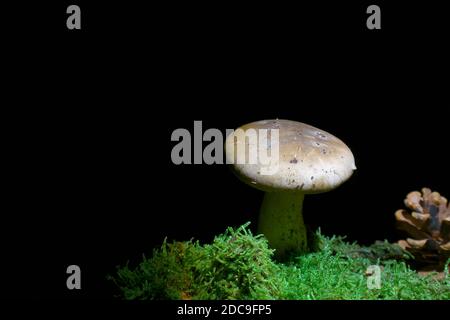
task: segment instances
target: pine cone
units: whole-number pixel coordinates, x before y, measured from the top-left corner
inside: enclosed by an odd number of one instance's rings
[[[397,228],[407,233],[410,238],[397,242],[401,247],[410,252],[421,266],[426,266],[431,270],[443,271],[446,260],[450,257],[450,205],[447,205],[447,199],[443,197],[437,192],[433,192],[427,188],[423,188],[422,193],[415,191],[408,194],[405,200],[405,204],[412,212],[410,213],[406,210],[398,210],[395,214],[397,222]]]

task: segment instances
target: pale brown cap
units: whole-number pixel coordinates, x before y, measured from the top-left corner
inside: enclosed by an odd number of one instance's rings
[[[248,157],[249,148],[235,148],[239,142],[235,137],[235,133],[229,135],[226,140],[225,147],[227,162],[233,164],[233,168],[238,177],[255,188],[265,191],[297,191],[305,193],[319,193],[328,191],[337,187],[348,179],[356,168],[353,154],[344,142],[327,132],[309,125],[295,121],[275,119],[277,120],[263,120],[244,125],[238,128],[244,130],[253,129],[257,132],[261,129],[279,129],[279,159],[268,164],[260,164],[236,163],[234,156],[240,152],[246,152]],[[272,174],[262,174],[262,169],[274,169]],[[248,140],[245,145],[248,147]]]

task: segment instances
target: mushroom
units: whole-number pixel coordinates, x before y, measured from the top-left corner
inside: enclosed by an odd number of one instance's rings
[[[326,132],[306,124],[294,121],[277,119],[259,121],[244,125],[229,135],[225,142],[226,160],[231,166],[235,174],[243,181],[253,187],[265,192],[258,220],[258,233],[264,234],[272,248],[276,249],[275,254],[276,258],[283,259],[294,253],[298,255],[307,251],[307,234],[302,215],[303,202],[305,194],[315,194],[329,191],[339,186],[348,179],[356,168],[352,152],[341,140]],[[239,140],[237,132],[248,132],[250,128],[259,135],[261,129],[266,129],[268,133],[273,129],[278,129],[278,141],[258,145],[259,152],[278,150],[278,156],[266,163],[259,161],[255,163],[236,163],[235,159],[250,159],[250,153],[257,151],[249,147],[251,142]],[[238,148],[244,144],[247,148]]]

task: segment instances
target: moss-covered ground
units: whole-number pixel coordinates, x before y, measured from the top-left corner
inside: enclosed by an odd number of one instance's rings
[[[382,242],[370,247],[361,247],[356,244],[346,243],[342,238],[322,236],[319,232],[315,234],[315,251],[298,257],[292,257],[289,261],[282,263],[272,260],[273,252],[262,235],[253,236],[246,224],[236,229],[229,228],[226,232],[216,237],[212,243],[202,245],[194,241],[169,243],[165,240],[160,249],[154,250],[151,257],[144,257],[139,265],[118,267],[116,274],[107,277],[117,285],[119,297],[126,299],[349,299],[450,299],[450,277],[448,269],[444,271],[444,279],[438,280],[431,275],[424,277],[411,270],[405,262],[409,257],[401,251],[396,251],[395,246],[386,246]],[[380,273],[380,288],[369,288],[368,283],[374,283],[369,266],[378,265]]]

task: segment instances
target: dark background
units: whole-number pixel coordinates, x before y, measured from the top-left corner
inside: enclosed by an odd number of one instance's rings
[[[306,197],[304,212],[306,223],[328,235],[346,235],[349,240],[367,244],[384,239],[395,241],[400,239],[394,228],[394,211],[402,207],[407,192],[427,186],[450,197],[448,181],[448,62],[444,10],[435,4],[406,2],[395,5],[378,2],[382,11],[382,30],[368,31],[365,26],[367,3],[347,4],[334,1],[296,6],[228,3],[169,4],[165,6],[147,6],[125,3],[73,1],[82,9],[82,31],[68,31],[65,27],[65,9],[70,3],[24,5],[9,12],[14,17],[8,26],[5,64],[9,67],[4,98],[4,136],[5,208],[2,212],[3,277],[6,297],[112,298],[116,291],[105,278],[119,264],[134,263],[165,239],[210,241],[229,226],[237,226],[251,220],[254,229],[263,194],[238,181],[225,165],[173,165],[170,159],[172,130],[183,127],[193,132],[193,120],[203,120],[203,128],[231,129],[252,121],[273,118],[297,120],[316,126],[341,138],[353,151],[358,169],[350,180],[333,192]],[[71,264],[81,265],[83,290],[73,292],[65,289],[66,267]]]

